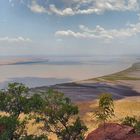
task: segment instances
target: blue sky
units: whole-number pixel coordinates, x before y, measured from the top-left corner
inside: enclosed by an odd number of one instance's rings
[[[108,55],[113,54],[140,54],[140,0],[0,0],[0,55],[88,55],[103,54]]]

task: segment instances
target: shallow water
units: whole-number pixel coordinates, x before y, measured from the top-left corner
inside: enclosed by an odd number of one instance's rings
[[[123,57],[124,58],[116,57],[106,57],[102,58],[94,57],[49,57],[49,59],[40,58],[38,62],[38,58],[30,58],[29,60],[27,57],[26,60],[23,64],[22,60],[26,58],[15,58],[14,59],[14,64],[12,60],[12,59],[9,58],[1,59],[1,64],[5,64],[3,63],[5,62],[11,65],[0,65],[0,88],[4,88],[6,87],[8,82],[21,82],[25,84],[30,87],[46,86],[55,84],[68,82],[82,80],[101,76],[117,72],[122,70],[125,69],[131,65],[134,61],[133,59],[129,59],[129,60]]]

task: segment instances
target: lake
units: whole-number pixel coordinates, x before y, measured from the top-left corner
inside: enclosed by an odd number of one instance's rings
[[[74,56],[68,57],[63,56],[59,57],[53,56],[47,57],[43,56],[43,57],[29,57],[23,56],[25,57],[1,57],[0,66],[0,88],[5,88],[9,82],[21,82],[25,84],[30,87],[48,86],[51,85],[68,82],[75,81],[83,80],[87,79],[101,76],[106,75],[120,71],[125,69],[131,66],[132,64],[133,63],[137,61],[137,58],[132,57],[116,56],[103,56],[77,57]]]

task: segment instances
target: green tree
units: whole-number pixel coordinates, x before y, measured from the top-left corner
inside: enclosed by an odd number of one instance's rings
[[[85,125],[83,123],[78,116],[78,107],[72,104],[72,103],[69,98],[63,97],[65,96],[61,93],[59,93],[50,89],[46,94],[46,102],[47,106],[46,107],[46,111],[44,115],[45,117],[41,120],[45,121],[45,130],[50,133],[50,132],[56,134],[58,139],[63,140],[83,140],[84,138],[84,134],[87,129]]]
[[[42,135],[37,136],[33,135],[28,135],[26,127],[27,125],[31,119],[36,119],[36,123],[39,123],[41,120],[44,124],[44,127],[41,128],[43,129],[45,133],[46,131],[50,133],[51,132],[56,134],[58,138],[58,139],[65,140],[83,140],[84,138],[84,134],[87,129],[85,125],[83,123],[78,116],[78,107],[72,104],[72,102],[61,93],[56,92],[52,90],[50,90],[47,92],[45,97],[41,97],[43,96],[37,94],[29,95],[28,94],[28,88],[23,85],[24,84],[16,83],[12,83],[8,85],[8,89],[0,91],[0,111],[3,112],[7,113],[6,115],[0,116],[0,129],[1,127],[2,125],[2,131],[0,130],[0,139],[5,140],[46,140],[47,138],[46,136]],[[26,118],[22,119],[21,120],[20,115],[24,113],[25,117]]]
[[[4,126],[4,130],[0,135],[0,139],[5,140],[22,140],[31,138],[37,140],[41,137],[42,138],[44,137],[42,136],[38,137],[31,135],[29,135],[27,134],[26,125],[32,117],[31,118],[31,113],[39,112],[39,111],[44,109],[46,105],[45,106],[45,102],[42,97],[38,95],[34,95],[30,97],[29,97],[27,93],[28,93],[28,89],[25,85],[18,83],[11,83],[8,85],[8,89],[2,90],[0,92],[0,111],[3,112],[7,113],[7,115],[5,116],[0,116],[0,125]],[[21,114],[25,114],[25,118],[21,120],[20,117]],[[48,138],[43,138],[46,139]]]
[[[111,94],[103,94],[101,95],[100,95],[99,99],[99,103],[98,108],[94,113],[94,114],[96,118],[99,122],[104,124],[104,127],[107,120],[108,122],[108,119],[112,118],[114,115],[114,106],[112,96]]]

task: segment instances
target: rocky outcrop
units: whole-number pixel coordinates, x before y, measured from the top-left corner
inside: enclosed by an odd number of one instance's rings
[[[101,126],[97,128],[97,129],[93,131],[87,136],[86,140],[140,140],[140,135],[136,135],[135,132],[134,128],[130,127],[131,126],[122,125],[115,123],[107,123],[109,124],[105,124],[105,126]]]

